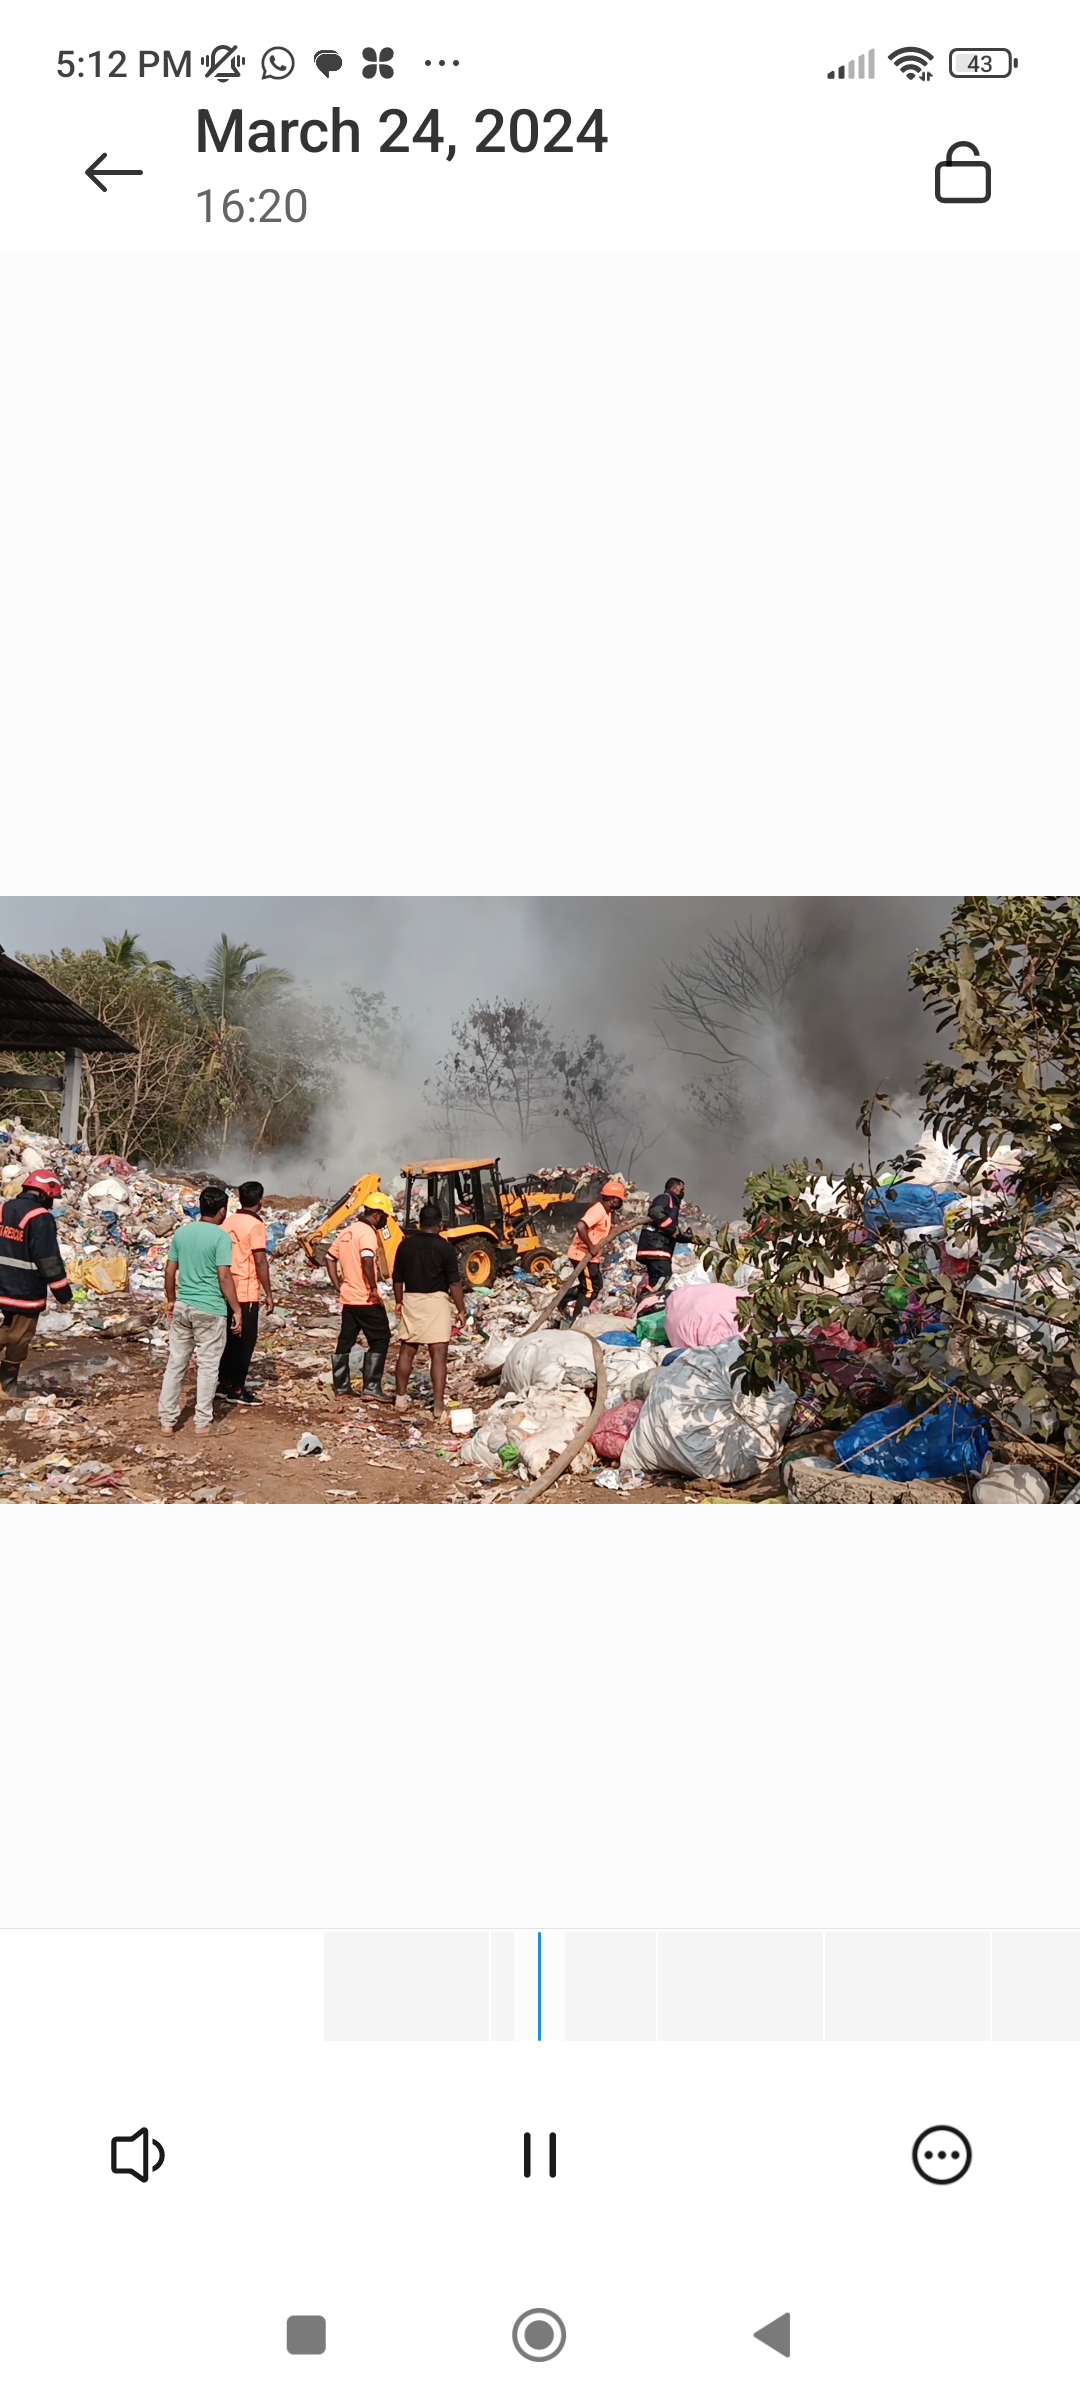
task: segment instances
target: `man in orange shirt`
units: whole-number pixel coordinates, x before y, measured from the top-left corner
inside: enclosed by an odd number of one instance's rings
[[[560,1316],[567,1307],[571,1307],[571,1323],[598,1297],[602,1289],[603,1275],[597,1259],[625,1202],[625,1187],[618,1179],[610,1179],[604,1183],[599,1200],[586,1210],[579,1221],[569,1247],[568,1255],[571,1262],[582,1262],[582,1274],[569,1288],[557,1312]]]
[[[326,1260],[328,1274],[342,1305],[341,1325],[332,1363],[334,1392],[345,1396],[351,1393],[350,1353],[362,1332],[367,1342],[362,1368],[364,1400],[385,1400],[382,1381],[390,1340],[390,1320],[378,1289],[379,1239],[392,1213],[392,1204],[383,1192],[374,1193],[358,1219],[344,1227],[330,1247]]]
[[[230,1403],[258,1404],[258,1395],[247,1387],[247,1375],[258,1337],[261,1298],[265,1300],[267,1317],[274,1313],[268,1261],[266,1231],[260,1208],[265,1188],[259,1181],[246,1181],[238,1187],[238,1209],[224,1219],[223,1230],[231,1236],[233,1255],[232,1270],[241,1320],[239,1333],[229,1332],[221,1358],[218,1383],[218,1396]]]

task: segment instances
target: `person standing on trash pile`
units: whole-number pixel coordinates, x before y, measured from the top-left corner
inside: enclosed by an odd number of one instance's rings
[[[651,1201],[647,1219],[639,1234],[636,1257],[643,1270],[642,1294],[647,1288],[657,1289],[671,1277],[674,1248],[678,1239],[679,1214],[686,1186],[680,1177],[668,1178],[663,1191]]]
[[[445,1421],[447,1414],[444,1404],[449,1340],[456,1321],[460,1328],[465,1324],[465,1305],[459,1260],[454,1246],[443,1237],[439,1207],[429,1202],[419,1212],[418,1232],[407,1232],[397,1251],[393,1271],[393,1288],[398,1317],[399,1349],[397,1361],[395,1410],[400,1414],[408,1412],[407,1386],[418,1346],[427,1345],[430,1357],[435,1421]]]
[[[378,1287],[379,1240],[393,1212],[391,1201],[380,1191],[371,1197],[357,1220],[342,1229],[330,1247],[326,1261],[327,1273],[342,1305],[341,1323],[332,1362],[333,1390],[342,1396],[352,1393],[350,1354],[362,1333],[367,1344],[362,1363],[363,1399],[377,1402],[386,1398],[382,1382],[391,1335],[390,1320]]]
[[[159,1401],[159,1419],[163,1432],[173,1433],[178,1423],[184,1377],[193,1353],[197,1371],[195,1431],[205,1436],[213,1429],[213,1403],[228,1330],[240,1338],[243,1324],[232,1270],[233,1244],[224,1226],[228,1197],[222,1186],[210,1185],[200,1193],[200,1218],[180,1224],[171,1241],[165,1269],[165,1292],[171,1341]]]
[[[258,1395],[247,1387],[247,1376],[258,1337],[260,1321],[260,1293],[265,1301],[267,1317],[272,1315],[274,1306],[269,1269],[265,1223],[259,1211],[265,1188],[259,1181],[246,1181],[238,1187],[238,1210],[224,1218],[224,1229],[232,1242],[232,1273],[240,1308],[241,1328],[239,1335],[228,1332],[220,1363],[218,1393],[228,1403],[258,1404]]]
[[[582,1273],[570,1286],[556,1313],[560,1316],[570,1306],[572,1323],[599,1296],[603,1285],[603,1274],[597,1258],[613,1229],[613,1225],[625,1202],[625,1185],[613,1177],[604,1183],[599,1200],[586,1210],[579,1220],[567,1254],[572,1263],[582,1263]]]
[[[57,1177],[46,1169],[29,1173],[20,1192],[0,1207],[0,1393],[14,1393],[19,1374],[50,1293],[62,1306],[72,1302],[72,1289],[59,1248],[51,1207],[63,1190]]]

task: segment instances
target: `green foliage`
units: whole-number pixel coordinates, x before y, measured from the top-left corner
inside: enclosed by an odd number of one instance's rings
[[[221,936],[202,979],[177,976],[165,961],[150,961],[127,931],[96,950],[30,957],[24,962],[130,1041],[131,1055],[90,1054],[84,1065],[81,1135],[91,1149],[165,1162],[222,1159],[230,1145],[244,1145],[253,1156],[304,1140],[319,1105],[333,1096],[338,1069],[362,1053],[359,1038],[334,1009],[315,1004],[284,970],[261,965],[263,952]],[[33,1119],[45,1131],[58,1125],[58,1103],[35,1097]],[[34,1075],[55,1071],[61,1063],[40,1054],[11,1061]]]
[[[956,1285],[942,1296],[954,1382],[965,1396],[1008,1415],[1020,1404],[1030,1410],[1035,1428],[1056,1435],[1070,1455],[1080,1451],[1080,1297],[1069,1261],[1048,1263],[1032,1255],[1037,1204],[1076,1205],[1080,1195],[1070,1188],[1080,1171],[1080,897],[1017,897],[963,899],[936,949],[913,957],[910,977],[940,1029],[953,1031],[948,1058],[927,1064],[921,1086],[928,1117],[941,1136],[973,1153],[962,1171],[969,1182],[996,1145],[1007,1140],[1022,1157],[1007,1201],[979,1227],[980,1265],[1019,1281],[1023,1292],[1019,1321],[1008,1307],[990,1305]],[[974,1325],[975,1308],[991,1322],[987,1331]]]
[[[949,1275],[930,1263],[941,1247],[932,1239],[912,1252],[897,1238],[862,1236],[862,1206],[868,1179],[850,1169],[837,1183],[842,1213],[819,1217],[803,1194],[820,1167],[803,1159],[751,1178],[746,1189],[747,1223],[704,1257],[717,1279],[731,1281],[740,1261],[757,1268],[757,1279],[740,1295],[741,1379],[750,1392],[763,1392],[784,1379],[801,1395],[813,1392],[821,1425],[839,1431],[863,1412],[850,1393],[817,1367],[811,1345],[816,1327],[837,1320],[855,1337],[888,1354],[902,1338],[905,1375],[898,1394],[914,1414],[926,1411],[947,1391],[994,1416],[997,1437],[1025,1430],[1028,1411],[1033,1438],[1052,1442],[1067,1458],[1080,1457],[1080,1285],[1068,1259],[1047,1261],[1031,1253],[1037,1219],[1005,1194],[978,1220],[979,1268],[1010,1278],[1001,1298],[970,1290],[966,1277]],[[845,1267],[853,1287],[841,1296],[827,1291],[824,1281]]]
[[[1026,1152],[1017,1195],[1022,1201],[1048,1197],[1065,1178],[1080,1175],[1080,897],[964,898],[937,948],[912,958],[911,980],[940,1030],[953,1032],[948,1059],[927,1064],[921,1086],[930,1122],[943,1137],[975,1152],[968,1174],[1005,1138]]]
[[[95,950],[78,953],[66,948],[59,953],[26,957],[24,963],[131,1042],[132,1054],[90,1054],[84,1062],[80,1135],[93,1150],[167,1158],[176,1154],[200,1061],[197,1032],[175,981],[152,966]],[[62,1058],[41,1053],[12,1059],[12,1065],[37,1075],[62,1072]],[[59,1101],[34,1097],[32,1122],[43,1130],[58,1130]]]
[[[745,1192],[745,1225],[738,1230],[735,1244],[705,1252],[705,1263],[720,1280],[731,1282],[740,1263],[755,1267],[758,1276],[740,1295],[740,1328],[743,1347],[739,1379],[750,1393],[766,1392],[783,1379],[801,1394],[813,1388],[823,1423],[838,1430],[856,1419],[860,1412],[849,1393],[818,1370],[811,1345],[816,1330],[840,1318],[855,1338],[877,1344],[895,1329],[895,1309],[873,1286],[841,1296],[826,1288],[826,1281],[846,1271],[852,1286],[867,1257],[861,1238],[861,1208],[866,1180],[852,1168],[837,1182],[838,1210],[819,1213],[809,1196],[824,1167],[803,1158],[749,1177]]]
[[[192,1012],[203,1026],[217,1026],[223,1035],[229,1027],[249,1027],[273,1000],[277,1000],[294,981],[284,969],[257,965],[265,956],[264,952],[243,942],[233,944],[223,932],[210,955],[202,978],[185,978],[181,987]]]
[[[171,975],[174,971],[170,962],[163,960],[151,961],[147,953],[138,944],[138,935],[125,930],[120,937],[103,937],[102,947],[105,958],[112,964],[126,970],[137,968],[150,969]]]

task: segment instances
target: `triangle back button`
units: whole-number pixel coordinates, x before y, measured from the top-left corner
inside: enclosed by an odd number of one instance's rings
[[[753,2337],[784,2357],[789,2357],[791,2350],[791,2321],[790,2312],[786,2312],[761,2328],[756,2330]]]

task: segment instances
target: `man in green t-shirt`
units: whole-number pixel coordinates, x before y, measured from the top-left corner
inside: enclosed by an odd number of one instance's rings
[[[241,1315],[231,1268],[233,1242],[223,1228],[228,1196],[222,1187],[210,1185],[200,1193],[200,1220],[185,1220],[173,1236],[165,1269],[165,1289],[170,1330],[169,1353],[159,1401],[159,1420],[165,1433],[174,1433],[179,1418],[183,1383],[189,1360],[195,1355],[197,1374],[195,1430],[202,1435],[211,1431],[220,1360],[230,1325],[235,1335],[241,1331]]]

